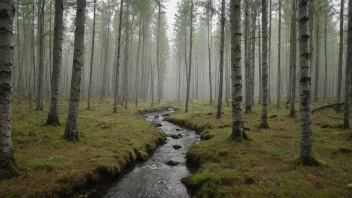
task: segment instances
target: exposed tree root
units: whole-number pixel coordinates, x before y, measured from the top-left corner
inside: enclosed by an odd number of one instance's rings
[[[326,164],[327,163],[315,157],[311,158],[313,159],[306,160],[308,159],[303,159],[300,157],[299,157],[295,159],[294,162],[297,165],[313,166],[318,167],[325,166]]]
[[[312,113],[325,109],[330,108],[334,108],[336,110],[343,105],[344,105],[344,102],[340,103],[338,103],[325,105],[317,108],[311,111]]]

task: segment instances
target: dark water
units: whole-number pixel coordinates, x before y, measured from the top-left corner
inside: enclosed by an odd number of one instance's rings
[[[94,197],[115,198],[185,198],[190,197],[185,186],[181,182],[182,178],[191,174],[189,169],[186,166],[185,155],[190,145],[199,141],[199,136],[194,131],[185,129],[163,120],[162,114],[167,112],[160,112],[158,113],[151,113],[146,115],[148,120],[152,122],[156,122],[162,124],[162,126],[157,128],[161,130],[167,135],[182,134],[182,137],[178,139],[174,139],[170,137],[167,138],[167,143],[157,148],[155,152],[146,162],[139,164],[131,171],[122,177],[118,182],[105,192],[100,192],[99,195],[95,193]],[[170,166],[165,164],[169,159],[181,163],[176,166]],[[182,148],[175,150],[172,145],[180,145]]]

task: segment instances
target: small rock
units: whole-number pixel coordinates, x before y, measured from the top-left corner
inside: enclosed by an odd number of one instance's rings
[[[214,114],[210,112],[206,115],[212,115]]]
[[[166,164],[170,166],[176,166],[181,163],[176,161],[170,160],[166,163]]]
[[[157,115],[153,117],[158,118],[161,116]]]
[[[180,145],[173,145],[173,148],[177,150],[178,149],[182,148],[182,146]]]
[[[176,129],[176,131],[180,131],[182,129]]]
[[[179,138],[176,134],[172,134],[174,135],[168,136],[174,139],[179,139]]]
[[[177,134],[178,137],[181,138],[184,136],[181,134]]]
[[[159,123],[155,124],[155,127],[162,127],[163,125]]]
[[[275,118],[279,116],[277,115],[273,115],[268,118]]]

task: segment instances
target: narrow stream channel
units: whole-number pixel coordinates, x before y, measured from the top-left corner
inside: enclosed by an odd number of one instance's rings
[[[194,131],[185,129],[171,123],[163,120],[163,114],[172,112],[167,111],[165,112],[150,113],[146,114],[146,119],[151,122],[159,123],[163,126],[157,127],[168,136],[166,144],[159,146],[154,153],[146,162],[136,165],[133,170],[129,172],[114,184],[111,188],[104,192],[100,192],[94,195],[94,197],[115,198],[185,198],[190,197],[189,193],[186,188],[181,182],[182,178],[191,174],[189,169],[186,166],[186,162],[185,155],[190,145],[200,140],[199,136]],[[180,164],[172,166],[166,164],[170,160],[181,163]],[[174,148],[175,144],[182,147],[178,149]]]

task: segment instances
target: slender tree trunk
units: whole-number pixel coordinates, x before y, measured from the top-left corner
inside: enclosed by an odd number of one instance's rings
[[[260,128],[269,128],[267,118],[268,120],[268,94],[269,96],[268,89],[268,63],[267,65],[268,48],[267,44],[268,36],[267,34],[268,28],[267,4],[267,0],[262,0],[262,54],[263,52],[262,59],[262,77],[263,89],[262,108],[262,112]]]
[[[157,35],[157,45],[156,49],[157,49],[156,59],[158,74],[158,104],[160,103],[162,95],[161,97],[161,93],[161,75],[160,77],[161,73],[160,58],[160,30],[161,12],[161,1],[159,0],[158,3],[158,18]]]
[[[325,17],[325,22],[324,39],[324,54],[325,52],[324,56],[326,57],[324,57],[325,61],[324,60],[325,64],[325,75],[324,90],[324,94],[323,96],[325,101],[327,98],[327,91],[328,75],[327,58],[327,23],[328,13],[326,10]]]
[[[352,0],[348,0],[348,20],[347,43],[346,62],[346,72],[345,91],[345,100],[344,119],[344,128],[346,129],[350,128],[350,124],[349,120],[350,116],[351,96],[351,80],[352,54]]]
[[[13,151],[11,133],[11,112],[12,90],[13,59],[14,54],[13,47],[13,24],[15,12],[15,5],[13,0],[0,0],[0,8],[1,12],[0,17],[0,28],[1,32],[0,37],[0,72],[1,76],[0,81],[0,170],[12,166],[15,162],[14,163]],[[3,178],[3,175],[0,175],[0,178]]]
[[[257,3],[258,2],[254,1],[252,3],[252,35],[250,41],[251,39],[251,49],[250,54],[251,61],[249,70],[250,70],[250,93],[250,104],[248,105],[249,111],[252,111],[252,107],[255,103],[254,102],[254,97],[255,79],[254,81],[255,75],[255,64],[256,44],[256,40],[255,36],[257,23],[256,18],[257,20]]]
[[[250,57],[249,50],[250,52],[249,35],[249,1],[247,0],[244,2],[245,10],[245,28],[244,32],[245,48],[245,89],[246,87],[245,94],[245,101],[246,107],[245,112],[251,112],[252,102],[251,104],[250,97],[250,60],[249,62]]]
[[[319,68],[320,58],[319,60],[320,52],[320,35],[319,37],[320,31],[320,24],[318,13],[316,12],[316,32],[315,34],[316,38],[316,42],[315,49],[316,47],[315,56],[315,71],[314,88],[314,102],[318,102],[319,83]]]
[[[23,65],[21,60],[20,47],[20,35],[19,18],[19,12],[16,16],[16,20],[17,26],[16,24],[17,34],[17,65],[19,73],[18,82],[18,93],[17,104],[19,104],[21,100],[21,83],[23,79],[22,78],[22,67]],[[19,2],[17,2],[17,11],[18,13],[20,8],[19,6]],[[24,13],[24,8],[23,11]],[[22,59],[24,58],[23,56]]]
[[[232,92],[232,129],[231,138],[232,140],[243,141],[243,139],[248,139],[248,138],[244,131],[243,126],[243,118],[242,103],[243,99],[242,94],[242,81],[241,50],[241,37],[242,33],[241,28],[241,0],[230,0],[231,14],[231,58]]]
[[[296,75],[297,71],[296,70],[297,66],[296,62],[297,58],[297,46],[296,42],[297,38],[296,32],[297,34],[297,22],[296,18],[297,14],[297,6],[296,1],[293,1],[292,4],[292,10],[291,35],[292,39],[291,40],[292,45],[291,52],[291,61],[292,75],[292,79],[291,90],[288,91],[291,92],[291,98],[290,103],[291,101],[290,111],[290,115],[291,117],[295,117],[295,113],[296,93],[296,81],[297,77]]]
[[[262,55],[261,40],[260,35],[261,25],[259,19],[259,14],[258,17],[259,24],[258,33],[258,37],[259,45],[258,43],[259,52],[259,56],[258,60],[259,64],[258,63],[259,73],[259,96],[258,103],[259,105],[262,104],[262,77],[261,79],[262,73]],[[269,61],[270,59],[270,45],[271,47],[270,41],[271,35],[269,35],[269,51],[268,53],[269,57]],[[271,20],[271,15],[270,17],[270,22]],[[269,90],[269,95],[270,93],[270,88]],[[269,68],[268,66],[268,69],[270,72]],[[270,28],[271,30],[271,27]],[[270,64],[270,61],[269,62]]]
[[[36,62],[35,55],[35,46],[34,42],[35,38],[34,28],[32,28],[31,31],[31,35],[32,39],[31,40],[32,58],[33,76],[33,84],[28,85],[31,86],[29,94],[29,108],[32,109],[32,89],[35,90],[36,82],[36,65],[35,60]],[[34,27],[35,13],[35,1],[33,1],[32,4],[32,19],[31,24],[32,22],[32,27]]]
[[[59,116],[59,109],[58,105],[59,97],[60,75],[62,64],[62,56],[63,34],[64,29],[63,20],[63,12],[64,10],[63,5],[63,1],[61,0],[55,0],[55,16],[54,33],[54,37],[53,60],[53,68],[51,82],[51,97],[50,108],[47,119],[46,124],[47,125],[59,125],[60,127]]]
[[[208,9],[207,13],[208,31],[208,55],[209,73],[209,77],[210,95],[210,105],[212,105],[212,78],[211,69],[212,61],[211,57],[212,41],[212,20],[213,16],[212,11],[212,1],[214,0],[208,0]]]
[[[221,7],[221,29],[220,48],[220,64],[219,69],[220,75],[219,90],[218,103],[217,110],[217,114],[216,118],[218,119],[221,118],[222,105],[223,93],[223,77],[224,59],[224,48],[225,30],[225,0],[222,0]]]
[[[126,36],[125,53],[124,70],[124,95],[123,93],[124,97],[125,107],[127,110],[128,98],[128,73],[129,55],[129,27],[129,9],[130,3],[128,2],[126,2],[126,22],[125,28],[126,30],[125,32]]]
[[[91,110],[91,103],[92,89],[93,77],[93,73],[94,55],[95,39],[96,29],[95,25],[96,21],[96,0],[94,0],[93,4],[94,9],[93,14],[93,24],[92,41],[91,55],[90,60],[90,70],[89,79],[88,96],[88,101],[87,110]],[[123,4],[123,2],[120,3]]]
[[[338,72],[338,77],[337,82],[338,80],[337,93],[337,103],[341,103],[342,87],[342,74],[343,56],[343,47],[344,41],[343,39],[344,35],[343,28],[344,22],[343,24],[344,16],[344,0],[341,0],[340,17],[340,33],[339,40],[340,38],[339,45],[339,53]],[[341,107],[339,106],[337,110],[338,113],[342,112],[341,111]]]
[[[280,107],[281,93],[281,13],[282,1],[278,1],[279,3],[279,20],[278,37],[278,71],[277,88],[277,109],[281,108]]]
[[[104,63],[103,78],[102,89],[101,102],[105,96],[106,98],[107,92],[107,86],[108,88],[107,81],[107,72],[109,52],[109,46],[110,28],[110,11],[109,13],[110,5],[110,0],[108,0],[107,9],[106,11],[107,13],[106,17],[107,15],[108,20],[106,25],[104,25],[105,29],[106,41],[104,57]]]
[[[193,6],[194,8],[193,0],[191,0],[191,8],[190,29],[190,41],[189,58],[189,65],[187,77],[187,86],[186,99],[185,112],[188,112],[189,110],[189,103],[190,93],[191,75],[192,58],[192,54],[193,36]]]
[[[150,63],[151,69],[151,100],[152,98],[151,107],[155,106],[154,105],[154,67],[152,63],[151,56],[151,54],[149,54]]]
[[[269,97],[268,100],[269,104],[271,104],[271,73],[272,69],[271,62],[271,50],[272,44],[271,42],[272,38],[271,34],[272,36],[272,0],[268,0],[270,1],[270,8],[269,12],[270,10],[269,16],[270,14],[269,21],[270,19],[269,26],[270,26],[269,33],[269,46],[268,53],[269,59],[268,64],[269,62],[268,67],[268,74],[269,78],[268,87],[268,93],[269,91],[268,96]],[[263,88],[262,91],[263,93]]]
[[[84,64],[84,42],[85,26],[86,18],[85,14],[86,10],[86,0],[77,0],[77,8],[75,24],[76,24],[75,36],[73,61],[71,85],[69,106],[68,113],[67,125],[65,131],[64,137],[69,141],[79,141],[78,126],[78,112],[80,99],[81,71]]]
[[[139,64],[140,48],[141,41],[142,29],[142,19],[140,14],[139,31],[138,46],[137,50],[136,65],[136,77],[135,81],[136,79],[135,90],[135,107],[138,107],[139,88]]]
[[[39,50],[38,65],[39,63],[38,70],[38,75],[36,103],[36,110],[39,111],[43,111],[42,96],[43,79],[44,73],[44,25],[44,6],[45,0],[39,0],[38,5],[38,31],[39,47],[38,45]]]
[[[300,57],[299,61],[300,69],[300,124],[301,142],[300,146],[301,148],[300,159],[303,164],[308,165],[313,165],[313,157],[312,134],[311,106],[311,88],[310,65],[310,57],[309,38],[310,40],[309,31],[309,20],[308,14],[309,0],[299,0],[299,39],[299,49]]]

